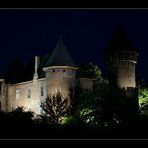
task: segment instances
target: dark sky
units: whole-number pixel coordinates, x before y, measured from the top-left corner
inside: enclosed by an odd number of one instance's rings
[[[133,10],[123,9],[117,10],[97,9],[99,10],[93,9],[88,10],[86,9],[74,9],[64,10],[54,9],[56,10],[50,9],[36,9],[28,10],[30,9],[20,10],[9,10],[0,10],[0,73],[1,75],[5,73],[11,63],[13,59],[18,58],[25,64],[29,62],[30,59],[36,55],[41,56],[45,54],[49,53],[54,49],[61,33],[66,46],[74,60],[79,63],[86,63],[91,62],[98,65],[103,72],[105,72],[103,52],[111,38],[115,29],[118,24],[122,24],[126,30],[130,38],[136,47],[139,54],[138,61],[137,69],[138,79],[144,79],[148,82],[148,43],[148,10]]]

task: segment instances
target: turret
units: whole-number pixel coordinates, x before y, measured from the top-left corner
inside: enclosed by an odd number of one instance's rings
[[[65,46],[61,37],[60,38],[55,48],[53,51],[51,55],[47,61],[43,69],[44,70],[46,74],[47,90],[47,94],[50,95],[56,94],[59,91],[62,95],[63,97],[67,97],[69,98],[73,96],[76,84],[76,70],[78,69],[76,65],[69,54]]]

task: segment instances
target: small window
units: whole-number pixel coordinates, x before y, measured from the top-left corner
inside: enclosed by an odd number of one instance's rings
[[[63,73],[64,72],[67,70],[63,69]]]
[[[52,72],[55,72],[55,69],[53,69]]]
[[[30,98],[31,98],[31,89],[29,88],[28,90],[27,97]]]
[[[42,108],[40,108],[40,113],[42,116],[44,112]]]
[[[16,99],[17,101],[20,97],[20,90],[17,89],[16,92]]]
[[[44,90],[42,85],[41,87],[41,91],[40,89],[41,96],[44,96]]]

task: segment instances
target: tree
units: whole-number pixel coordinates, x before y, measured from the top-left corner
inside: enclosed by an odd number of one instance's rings
[[[86,64],[80,65],[80,72],[81,70],[82,74],[85,74],[85,76],[95,79],[98,79],[100,82],[103,81],[104,77],[103,79],[102,73],[98,66],[99,65],[92,64],[94,63],[88,63],[90,64]]]
[[[139,87],[138,91],[139,105],[140,114],[148,116],[148,87],[144,86],[140,87]]]
[[[22,106],[23,107],[18,106],[16,109],[8,113],[8,116],[14,120],[16,122],[18,123],[16,124],[27,124],[25,125],[32,124],[33,123],[34,113],[35,112],[30,111],[26,111],[26,108]]]
[[[83,123],[100,126],[116,125],[125,120],[127,113],[126,114],[126,109],[124,109],[127,103],[127,102],[123,93],[119,88],[111,86],[107,80],[103,78],[101,70],[100,70],[97,65],[89,64],[82,67],[92,76],[90,77],[95,78],[93,92],[79,92],[75,97],[74,101],[75,113],[77,117],[78,118],[82,121],[82,125]]]
[[[60,92],[56,92],[58,93],[52,96],[50,94],[45,100],[41,102],[41,108],[43,109],[44,113],[43,118],[45,119],[46,117],[46,120],[51,122],[52,123],[57,124],[61,123],[62,119],[63,116],[67,115],[71,108],[71,104],[69,102],[68,98],[64,98],[61,94]]]
[[[74,103],[73,108],[74,106],[74,114],[75,118],[78,118],[80,123],[85,124],[100,126],[103,126],[104,124],[104,108],[106,95],[109,93],[107,92],[109,88],[108,81],[103,78],[101,70],[98,67],[98,66],[91,63],[86,65],[81,65],[81,71],[83,71],[87,73],[85,76],[95,79],[93,92],[89,91],[86,92],[78,91],[75,96]]]

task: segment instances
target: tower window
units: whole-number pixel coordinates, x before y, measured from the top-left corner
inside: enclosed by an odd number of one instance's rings
[[[52,72],[55,72],[55,69],[53,69]]]
[[[44,96],[44,93],[43,86],[41,86],[41,91],[40,89],[41,96]]]
[[[30,98],[31,98],[31,89],[29,88],[27,93],[27,97]]]
[[[63,69],[63,73],[64,72],[67,70]]]

